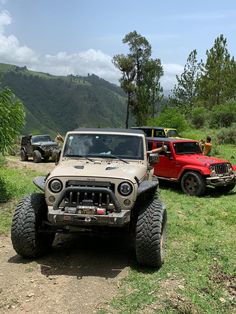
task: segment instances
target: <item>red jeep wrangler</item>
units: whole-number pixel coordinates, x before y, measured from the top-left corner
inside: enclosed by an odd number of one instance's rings
[[[154,169],[154,174],[160,179],[179,182],[184,193],[191,195],[199,196],[204,194],[207,186],[212,186],[220,189],[225,192],[228,192],[234,188],[236,184],[236,176],[234,173],[232,165],[229,161],[213,157],[204,156],[199,145],[198,141],[193,140],[168,138],[147,138],[148,146],[148,151],[161,146],[163,142],[167,147],[167,152],[161,152],[159,155],[159,163],[155,164]]]

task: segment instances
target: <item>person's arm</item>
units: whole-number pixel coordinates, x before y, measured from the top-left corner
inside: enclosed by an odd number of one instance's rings
[[[64,140],[63,136],[58,133],[55,139],[55,141],[62,142],[63,144]]]
[[[165,151],[167,151],[167,146],[162,143],[162,146],[151,150],[146,152],[149,154],[154,153],[159,153],[163,151],[167,152]]]

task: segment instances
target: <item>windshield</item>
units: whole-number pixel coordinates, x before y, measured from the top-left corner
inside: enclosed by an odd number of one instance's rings
[[[108,134],[72,134],[67,137],[65,145],[63,156],[68,157],[90,157],[111,158],[118,157],[124,159],[129,159],[144,160],[143,137],[137,136],[126,135]]]
[[[170,137],[179,137],[177,130],[173,130],[175,129],[171,130],[168,130],[167,132],[167,136]]]
[[[32,143],[45,142],[50,142],[52,141],[49,135],[39,135],[41,136],[36,136],[32,137]]]
[[[176,154],[198,154],[202,153],[201,149],[198,142],[179,142],[174,144],[174,147]]]

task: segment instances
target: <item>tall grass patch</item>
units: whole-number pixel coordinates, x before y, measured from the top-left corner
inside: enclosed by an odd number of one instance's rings
[[[37,189],[32,182],[33,178],[38,175],[35,171],[23,169],[6,168],[3,162],[0,168],[0,234],[6,234],[9,232],[11,223],[12,213],[14,208],[16,204],[22,196],[31,193]]]

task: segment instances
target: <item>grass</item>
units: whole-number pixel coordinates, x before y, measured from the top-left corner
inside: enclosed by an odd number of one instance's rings
[[[236,239],[235,232],[236,212],[235,208],[236,200],[236,188],[227,195],[218,193],[213,189],[208,189],[205,197],[191,197],[183,194],[177,185],[161,184],[161,197],[167,208],[168,214],[168,233],[165,263],[159,271],[141,268],[132,260],[128,276],[122,280],[118,294],[113,299],[110,304],[101,306],[97,313],[134,313],[193,314],[210,313],[208,314],[235,313],[236,277],[235,248]],[[11,193],[9,202],[0,204],[0,235],[9,233],[13,208],[21,196],[36,190],[32,183],[32,178],[38,175],[33,171],[29,171],[17,169],[9,169],[0,167],[0,178],[4,178],[7,192],[10,188]],[[219,151],[219,156],[228,159],[235,155],[235,146],[225,145]]]
[[[235,209],[236,199],[236,187],[229,195],[224,195],[209,188],[205,197],[191,197],[183,194],[177,185],[161,184],[161,197],[168,210],[168,233],[165,262],[162,268],[158,271],[140,268],[133,261],[128,276],[123,280],[119,294],[112,300],[109,307],[105,306],[98,312],[101,314],[110,313],[112,308],[115,313],[143,313],[184,314],[207,313],[211,314],[236,313],[236,275],[235,246],[236,240],[235,231],[236,213]],[[232,145],[217,146],[217,157],[228,159],[235,164],[236,148]],[[195,133],[195,140],[203,137],[203,131]],[[190,133],[186,138],[194,138]]]
[[[15,207],[21,197],[34,191],[37,191],[37,189],[32,182],[33,178],[39,174],[32,170],[7,168],[4,165],[3,160],[0,160],[0,234],[8,234],[10,229],[12,214]]]
[[[235,268],[235,228],[236,214],[235,210],[236,196],[235,191],[228,195],[216,194],[213,190],[209,190],[207,196],[199,198],[184,195],[178,190],[174,190],[165,186],[161,191],[161,196],[168,209],[168,234],[165,263],[159,271],[139,268],[135,263],[131,266],[129,274],[123,281],[119,295],[112,300],[111,305],[118,313],[215,313],[233,313],[233,306],[235,306],[235,281],[236,277]],[[105,307],[100,313],[108,313]]]

